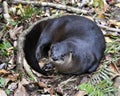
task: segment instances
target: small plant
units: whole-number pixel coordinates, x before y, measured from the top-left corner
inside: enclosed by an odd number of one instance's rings
[[[10,43],[11,42],[5,41],[4,42],[0,44],[0,56],[4,57],[9,56],[9,54],[8,50],[11,46],[12,47]]]
[[[104,8],[104,4],[103,0],[93,0],[94,2],[93,1],[93,5],[95,8],[99,8],[99,10],[102,10]]]
[[[5,83],[5,79],[0,77],[0,87],[4,87]]]
[[[33,16],[40,15],[38,14],[42,12],[38,9],[39,8],[28,6],[27,5],[23,12],[21,10],[22,15],[21,13],[21,17],[25,20],[32,17]]]
[[[115,91],[115,88],[112,85],[111,81],[108,80],[103,80],[103,81],[101,81],[99,84],[97,84],[94,86],[94,85],[92,85],[91,83],[84,83],[78,86],[78,88],[79,90],[84,90],[89,96],[112,96],[112,92],[114,92]],[[107,95],[106,95],[107,94]],[[109,95],[108,94],[109,94]]]
[[[113,57],[112,58],[108,60],[108,63],[112,62],[117,63],[118,59],[119,61],[120,55],[120,41],[117,39],[112,42],[107,43],[107,48],[105,52],[106,55],[109,54]]]
[[[118,42],[116,39],[115,41],[107,43],[107,47],[108,47],[105,52],[105,53],[109,54],[107,53],[118,53],[120,50],[120,44],[119,46],[120,42]]]
[[[0,14],[0,21],[2,18],[2,14]]]
[[[6,89],[5,92],[8,96],[10,95],[10,90],[8,89]]]
[[[11,17],[17,17],[15,18],[11,18],[14,19],[10,21],[10,25],[14,26],[17,25],[24,24],[26,21],[28,23],[30,19],[30,22],[32,18],[34,20],[36,16],[40,16],[42,13],[42,9],[40,9],[34,6],[34,7],[31,5],[23,6],[20,4],[16,5],[18,6],[13,6],[9,11],[9,15],[10,13]]]

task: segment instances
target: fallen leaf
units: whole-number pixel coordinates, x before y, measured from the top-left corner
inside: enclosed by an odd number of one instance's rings
[[[38,84],[41,88],[47,88],[47,85],[43,82],[39,81]]]
[[[44,92],[47,93],[51,94],[49,95],[51,96],[55,96],[53,95],[54,89],[52,87],[50,88],[44,88]]]
[[[17,85],[18,83],[16,81],[15,83],[11,83],[8,87],[8,89],[12,92],[13,92],[17,89]]]
[[[7,95],[4,90],[0,89],[0,96],[7,96]]]
[[[22,15],[20,14],[24,13],[24,9],[22,5],[22,4],[17,5],[19,6],[15,6],[16,8],[17,10],[18,8],[17,15]]]
[[[117,64],[119,67],[120,65],[120,59],[118,59]]]
[[[108,4],[111,5],[117,2],[118,1],[120,0],[104,0],[107,1]]]
[[[84,96],[88,94],[84,91],[79,91],[73,96]]]
[[[107,43],[112,42],[112,39],[108,38],[110,37],[105,37],[105,40]]]
[[[17,90],[14,92],[14,96],[30,96],[26,91],[25,86],[24,88],[23,84],[28,84],[29,82],[25,79],[23,78],[21,82],[19,82]]]
[[[119,72],[118,68],[115,63],[111,62],[110,67],[109,65],[110,69],[112,69],[115,73],[119,74]]]
[[[40,69],[41,67],[42,69],[44,65],[47,64],[48,60],[47,58],[42,58],[39,62]]]
[[[120,3],[116,3],[118,4],[115,4],[115,6],[120,7]]]
[[[102,19],[106,18],[105,17],[105,14],[104,16],[103,12],[102,12],[98,14],[97,18]]]
[[[111,62],[112,63],[108,66],[111,71],[115,73],[111,76],[112,79],[120,75],[118,68],[115,63]]]
[[[117,89],[115,93],[115,96],[119,96],[120,94],[120,76],[116,77],[114,80],[114,84],[113,84],[116,89]]]
[[[109,20],[110,24],[114,25],[120,28],[120,22],[115,20]]]
[[[57,87],[56,90],[57,93],[62,94],[59,96],[63,96],[64,92],[63,93],[63,88],[59,87]]]
[[[6,75],[10,73],[6,70],[4,69],[3,69],[0,70],[0,75]]]
[[[23,26],[18,27],[17,25],[13,28],[15,29],[11,29],[9,30],[10,38],[13,38],[11,39],[15,40],[19,37],[17,37],[23,30]]]
[[[0,65],[0,71],[2,69],[6,69],[7,67],[7,63],[3,63],[1,64]]]
[[[16,81],[19,77],[19,74],[11,74],[9,76],[8,74],[8,78],[12,81]]]

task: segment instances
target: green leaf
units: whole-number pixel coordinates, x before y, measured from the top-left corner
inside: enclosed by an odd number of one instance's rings
[[[5,84],[5,79],[4,78],[0,78],[0,87],[3,87]]]
[[[7,56],[8,56],[7,51],[8,47],[9,48],[13,46],[9,43],[11,42],[8,42],[7,40],[5,41],[1,44],[0,45],[0,55],[4,57]]]
[[[5,92],[8,96],[10,95],[10,90],[8,89],[6,89]]]
[[[90,96],[104,96],[109,93],[109,94],[115,91],[115,88],[111,85],[113,84],[112,81],[108,80],[104,80],[102,81],[94,86],[95,85],[93,85],[89,83],[83,83],[80,85],[78,87],[79,90],[83,90]]]

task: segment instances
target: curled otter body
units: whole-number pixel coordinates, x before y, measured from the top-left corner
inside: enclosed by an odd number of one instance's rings
[[[88,19],[84,17],[72,15],[67,15],[69,16],[64,16],[46,21],[47,23],[44,24],[44,28],[43,26],[41,31],[38,26],[39,25],[36,25],[37,29],[35,30],[39,29],[39,36],[33,38],[37,38],[36,39],[36,43],[31,47],[35,50],[33,52],[35,57],[33,59],[32,55],[27,61],[29,61],[30,58],[34,60],[35,58],[36,62],[37,63],[30,63],[28,62],[32,68],[39,72],[42,73],[46,73],[39,67],[38,66],[38,61],[45,57],[49,57],[51,63],[53,63],[53,64],[59,72],[67,74],[82,74],[88,72],[92,72],[96,70],[104,54],[105,46],[105,42],[104,37],[100,29],[95,23]],[[28,58],[28,55],[26,55],[26,58]],[[34,39],[33,40],[32,42],[34,42]],[[24,49],[26,49],[25,46]]]

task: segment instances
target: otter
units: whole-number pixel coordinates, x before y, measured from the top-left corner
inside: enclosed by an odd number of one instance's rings
[[[72,74],[79,75],[85,73],[90,73],[96,70],[99,65],[101,60],[104,55],[105,47],[105,41],[104,36],[100,28],[92,21],[86,18],[81,16],[71,15],[66,15],[68,16],[63,16],[58,18],[50,19],[42,22],[34,27],[31,31],[26,37],[25,43],[24,46],[25,57],[28,63],[32,68],[38,72],[43,73],[41,74],[46,74],[45,70],[41,70],[43,69],[39,67],[38,62],[43,58],[49,58],[50,63],[53,64],[58,71],[58,72],[66,74]]]

